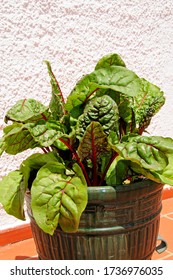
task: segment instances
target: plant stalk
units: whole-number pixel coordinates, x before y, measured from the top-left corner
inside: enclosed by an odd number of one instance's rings
[[[97,162],[97,154],[96,150],[95,145],[93,130],[93,125],[91,130],[92,144],[92,155],[93,171],[93,186],[97,186],[98,182],[97,169],[98,169]]]
[[[84,99],[83,103],[86,103],[91,96],[97,91],[101,88],[96,88],[94,91],[89,94],[89,96],[87,96],[85,100]]]
[[[42,149],[44,153],[48,153],[45,147],[44,149],[42,146],[41,150]]]
[[[112,163],[119,154],[114,152],[110,160],[107,165],[103,174],[100,181],[99,185],[100,187],[103,183],[105,179],[106,174],[108,170]]]
[[[80,159],[77,153],[68,142],[66,142],[63,138],[59,138],[60,141],[67,146],[74,156],[74,157],[81,168],[82,170],[88,185],[89,186],[91,186],[91,183],[88,175],[84,165],[83,164]]]

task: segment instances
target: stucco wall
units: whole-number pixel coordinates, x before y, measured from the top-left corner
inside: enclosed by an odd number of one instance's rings
[[[19,99],[24,98],[35,98],[48,104],[50,93],[49,79],[43,60],[49,60],[58,79],[63,92],[67,96],[77,80],[81,75],[92,71],[97,60],[106,53],[115,52],[119,53],[125,61],[127,66],[141,76],[160,86],[165,93],[167,100],[163,108],[151,124],[149,131],[153,134],[173,137],[173,96],[172,92],[173,86],[173,0],[146,0],[142,1],[136,0],[76,0],[7,0],[0,0],[1,19],[0,60],[1,69],[0,98],[0,127],[3,128],[3,116],[7,109]],[[26,157],[26,152],[14,157],[3,155],[0,161],[0,177],[19,165],[22,158]],[[6,227],[16,224],[16,220],[4,214],[4,210],[0,209],[0,227]]]

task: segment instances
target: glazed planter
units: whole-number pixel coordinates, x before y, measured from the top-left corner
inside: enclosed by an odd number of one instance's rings
[[[81,217],[79,228],[76,233],[65,233],[58,227],[52,236],[42,231],[37,225],[32,215],[30,204],[31,199],[30,192],[27,192],[26,199],[32,230],[39,258],[45,260],[51,259],[54,260],[99,260],[103,259],[108,260],[147,260],[151,259],[156,247],[157,238],[159,230],[160,214],[162,206],[162,193],[163,185],[149,180],[144,181],[128,185],[122,185],[115,187],[108,186],[94,187],[88,187],[88,204]]]

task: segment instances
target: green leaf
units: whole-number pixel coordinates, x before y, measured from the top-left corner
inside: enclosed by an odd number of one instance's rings
[[[129,168],[129,161],[125,160],[119,156],[112,162],[112,163],[107,172],[106,177],[106,183],[107,185],[116,186],[122,184],[123,182],[126,178],[127,172]]]
[[[149,82],[144,79],[141,79],[142,85],[142,89],[139,95],[134,96],[133,104],[132,102],[131,105],[134,111],[135,116],[136,124],[139,128],[143,130],[148,126],[150,122],[152,117],[158,112],[165,102],[164,93],[156,86]]]
[[[22,99],[24,100],[19,100],[7,113],[5,117],[5,121],[12,120],[12,121],[21,122],[25,123],[29,121],[34,121],[42,119],[47,119],[48,115],[48,108],[43,105],[39,102],[34,99]]]
[[[110,148],[110,151],[108,151],[104,154],[101,156],[99,160],[100,160],[100,174],[104,174],[107,169],[107,168],[110,164],[112,156],[112,151]]]
[[[100,59],[97,64],[95,68],[95,70],[97,70],[101,68],[107,68],[113,65],[117,66],[121,66],[125,67],[125,63],[124,62],[118,54],[109,54],[105,56]]]
[[[102,126],[104,130],[105,133],[108,134],[112,131],[116,131],[118,134],[118,126],[119,114],[117,105],[114,101],[113,99],[106,95],[105,96],[97,97],[92,99],[86,106],[84,112],[79,118],[77,124],[77,131],[76,129],[77,136],[80,140],[82,138],[85,131],[87,127],[92,121],[99,122]]]
[[[153,136],[149,137],[145,136],[140,136],[129,139],[130,142],[126,142],[114,145],[111,147],[116,150],[125,160],[129,160],[133,163],[132,168],[133,166],[134,171],[139,172],[144,175],[149,179],[168,184],[173,185],[173,140],[170,138],[166,138],[158,136]]]
[[[141,81],[135,73],[122,66],[111,66],[108,68],[103,68],[96,70],[90,74],[85,76],[79,81],[74,89],[70,94],[67,99],[66,105],[66,109],[73,114],[75,114],[75,117],[79,116],[81,112],[80,107],[86,103],[88,99],[94,96],[99,89],[111,89],[117,92],[120,92],[128,96],[136,96],[141,90]],[[78,112],[76,112],[76,107],[77,109]]]
[[[74,167],[74,171],[76,170],[76,174],[72,175],[65,175],[65,168],[62,164],[56,163],[49,163],[41,168],[37,174],[37,177],[34,182],[31,190],[32,196],[32,203],[31,205],[34,217],[37,223],[42,230],[50,234],[53,234],[58,225],[66,232],[73,232],[77,231],[81,214],[85,208],[87,203],[87,187],[86,183],[83,177],[81,180],[81,170],[80,172]]]
[[[6,153],[14,155],[28,149],[38,147],[38,145],[34,140],[29,131],[25,128],[23,124],[18,123],[14,123],[14,124],[7,126],[4,130],[5,147],[5,151]]]
[[[121,155],[124,158],[140,164],[140,165],[146,169],[149,169],[153,171],[160,171],[164,169],[167,165],[168,161],[167,160],[166,154],[158,146],[158,142],[161,138],[141,136],[142,137],[130,138],[130,142],[126,142],[118,144],[116,144],[116,149]]]
[[[7,126],[3,129],[4,135],[4,140],[5,138],[5,137],[9,135],[10,136],[14,134],[19,132],[23,127],[23,124],[15,122],[12,124]]]
[[[1,139],[0,137],[0,157],[2,155],[5,150],[5,141],[3,136]]]
[[[77,151],[78,151],[79,156],[82,161],[85,159],[90,159],[94,162],[96,163],[98,159],[101,155],[109,150],[108,146],[107,137],[103,130],[103,129],[100,123],[92,121],[90,124],[86,129],[86,131],[80,143]]]
[[[70,120],[70,115],[65,115],[61,120],[61,125],[63,128],[64,134],[62,135],[63,139],[67,141],[72,147],[76,140],[76,119],[74,125],[73,120]],[[68,148],[64,143],[63,143],[59,140],[56,141],[52,144],[57,148],[64,151],[69,149]]]
[[[52,97],[49,106],[52,113],[52,115],[55,120],[59,120],[65,113],[64,103],[64,99],[60,88],[58,83],[53,72],[49,61],[45,61],[45,62],[47,66],[48,72],[51,80],[50,81],[52,88]]]
[[[53,144],[59,138],[64,134],[63,130],[63,126],[59,123],[55,121],[49,121],[41,120],[43,121],[39,121],[36,123],[29,123],[24,126],[28,129],[28,130],[32,136],[35,141],[39,143],[39,145],[43,147],[47,147]]]
[[[72,168],[75,173],[81,181],[84,186],[86,186],[86,181],[82,170],[77,163],[75,163]],[[66,172],[67,174],[67,171]]]
[[[116,92],[112,90],[106,90],[103,94],[104,94],[109,96],[114,100],[117,105],[119,114],[119,129],[120,135],[128,134],[133,132],[135,129],[136,128],[135,121],[134,113],[132,107],[133,101],[133,97],[128,96],[123,94],[119,92]],[[102,95],[99,91],[98,95]]]
[[[37,173],[40,168],[46,164],[50,162],[58,162],[58,157],[53,154],[55,153],[51,152],[46,154],[36,153],[32,155],[22,162],[21,167],[20,165],[20,170],[23,175],[25,187],[28,188],[28,187],[31,188],[31,185],[36,176]]]
[[[25,187],[23,183],[23,176],[20,171],[15,170],[11,172],[0,181],[0,201],[2,204],[4,208],[7,213],[14,216],[19,219],[24,220],[25,220],[24,212],[23,208],[24,202]]]
[[[158,144],[154,145],[163,152],[166,156],[168,161],[167,165],[162,171],[156,172],[157,171],[151,172],[153,178],[150,178],[154,180],[154,177],[158,182],[161,182],[165,184],[173,185],[173,141],[171,138],[167,137],[168,138],[158,137]]]
[[[119,129],[122,136],[124,135],[128,135],[129,134],[134,132],[136,127],[135,116],[132,107],[132,98],[127,98],[126,96],[122,95],[120,95],[120,101],[118,105],[119,114],[120,118],[120,122]]]

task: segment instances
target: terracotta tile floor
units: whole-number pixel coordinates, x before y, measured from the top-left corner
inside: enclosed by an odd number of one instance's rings
[[[163,253],[159,254],[156,252],[154,253],[153,258],[155,260],[159,260],[157,259],[164,260],[173,260],[173,198],[171,198],[163,200],[163,206],[161,214],[161,218],[160,229],[159,233],[167,242],[167,250]]]
[[[155,252],[152,259],[155,260],[173,260],[173,198],[171,198],[163,200],[163,207],[161,215],[160,235],[167,241],[168,245],[167,249],[164,253],[159,254]],[[16,260],[33,259],[37,259],[37,254],[36,252],[34,243],[32,238],[28,238],[28,239],[18,242],[0,247],[0,260]]]

